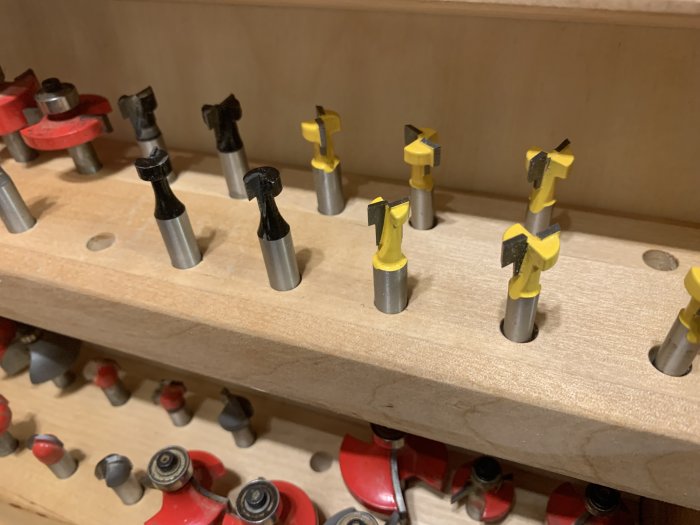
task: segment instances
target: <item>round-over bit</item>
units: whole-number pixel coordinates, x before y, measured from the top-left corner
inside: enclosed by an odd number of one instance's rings
[[[99,480],[104,480],[109,488],[113,489],[125,505],[131,505],[136,503],[142,498],[144,491],[143,485],[132,475],[133,465],[128,457],[117,454],[110,454],[102,459],[95,467],[95,477]]]

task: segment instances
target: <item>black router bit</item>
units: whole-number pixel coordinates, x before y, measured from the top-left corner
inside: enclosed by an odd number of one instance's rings
[[[31,213],[18,191],[14,183],[8,174],[0,167],[0,218],[10,233],[21,233],[30,229],[36,224],[36,220]]]
[[[242,109],[239,102],[232,93],[220,104],[202,106],[202,118],[209,129],[215,132],[216,144],[229,193],[232,198],[245,199],[247,195],[243,178],[249,169],[246,153],[236,122],[242,118]]]
[[[157,108],[157,101],[152,87],[149,86],[134,95],[124,95],[119,98],[118,103],[122,117],[130,120],[136,136],[136,139],[140,148],[142,156],[147,157],[156,149],[167,150],[161,131],[156,122],[155,111]],[[168,180],[171,184],[176,180],[177,176],[172,170],[168,176]]]
[[[279,172],[275,167],[260,167],[249,171],[244,178],[248,199],[257,198],[261,218],[258,230],[258,236],[270,284],[274,290],[285,291],[295,288],[301,280],[289,225],[282,217],[276,205],[274,198],[282,192],[282,184]]]
[[[144,493],[144,488],[140,481],[132,473],[133,465],[129,458],[125,456],[117,454],[110,454],[105,457],[96,465],[94,473],[97,480],[104,480],[107,486],[114,491],[125,505],[132,505],[140,501]]]
[[[155,195],[156,208],[154,214],[173,266],[180,269],[186,269],[196,266],[202,258],[185,206],[172,192],[167,177],[172,170],[168,155],[166,151],[156,148],[148,157],[140,158],[135,161],[135,166],[140,178],[145,181],[151,182]]]
[[[238,448],[247,448],[253,445],[256,439],[255,433],[251,427],[250,419],[254,412],[252,405],[249,400],[244,397],[234,395],[225,388],[221,392],[220,396],[225,405],[218,418],[220,426],[231,433]]]

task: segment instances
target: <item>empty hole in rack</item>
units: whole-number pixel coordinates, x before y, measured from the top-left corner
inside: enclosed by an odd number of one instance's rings
[[[96,235],[92,237],[87,241],[86,246],[90,251],[101,251],[110,247],[114,243],[116,238],[114,234],[108,232],[104,232]]]
[[[333,462],[333,458],[330,454],[323,452],[316,452],[311,456],[309,464],[311,469],[315,472],[319,472],[318,473],[327,471],[331,466]]]
[[[653,249],[645,252],[642,257],[646,265],[654,269],[661,271],[671,271],[677,269],[679,265],[678,259],[670,253],[661,250]]]
[[[528,343],[533,341],[537,338],[539,331],[538,325],[535,322],[533,329],[532,337],[528,340],[521,343],[519,344],[523,344]],[[503,336],[507,338],[505,335],[504,329],[504,325],[505,319],[502,319],[500,325],[500,330]]]
[[[648,353],[648,357],[650,362],[654,368],[656,368],[655,361],[656,356],[660,348],[660,345],[655,345],[650,349]],[[692,371],[692,364],[685,373],[680,376],[676,376],[679,377],[683,377],[688,374]]]

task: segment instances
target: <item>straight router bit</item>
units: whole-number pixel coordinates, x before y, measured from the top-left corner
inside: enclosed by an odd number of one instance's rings
[[[144,487],[134,475],[132,475],[133,465],[128,457],[117,454],[110,454],[102,459],[96,466],[94,471],[95,477],[99,480],[104,480],[107,486],[113,490],[125,505],[132,505],[140,501],[144,493]]]
[[[249,171],[244,178],[248,199],[256,198],[261,216],[258,231],[258,235],[270,285],[274,290],[285,291],[295,288],[299,283],[301,278],[294,249],[290,227],[280,214],[274,198],[282,192],[282,184],[279,172],[275,167],[260,167]]]
[[[12,434],[9,430],[12,419],[12,413],[9,407],[9,402],[4,396],[0,395],[0,457],[4,457],[10,455],[17,449],[19,444],[17,439]]]
[[[441,159],[441,147],[436,142],[438,138],[435,130],[428,128],[418,128],[407,124],[404,128],[404,161],[411,166],[411,175],[409,181],[411,189],[410,196],[411,210],[410,225],[414,228],[420,230],[427,230],[433,228],[435,221],[433,194],[434,183],[432,175],[431,168],[439,166]]]
[[[392,202],[386,202],[382,197],[378,197],[368,205],[368,225],[376,227],[376,244],[378,248],[373,258],[374,304],[381,311],[388,314],[397,314],[406,308],[408,298],[407,279],[407,259],[402,251],[403,224],[407,221],[410,209],[409,199],[406,198]]]
[[[174,425],[179,427],[187,425],[191,420],[193,415],[187,406],[185,395],[187,391],[186,386],[181,381],[169,381],[163,380],[153,395],[153,401],[161,406],[165,409]]]
[[[223,409],[218,418],[219,424],[226,430],[232,433],[236,445],[240,448],[247,448],[254,444],[256,437],[255,433],[252,429],[250,419],[253,414],[253,407],[249,400],[241,396],[232,395],[225,387],[221,392],[221,397],[225,404]]]
[[[148,157],[156,149],[167,150],[162,133],[156,122],[155,111],[157,107],[157,101],[153,89],[149,86],[134,95],[124,95],[119,98],[118,103],[122,117],[130,120],[135,133],[142,157]],[[168,180],[171,184],[176,180],[177,176],[173,170],[168,176]]]
[[[18,191],[14,183],[6,171],[0,167],[0,218],[10,233],[21,233],[30,229],[36,224],[36,220],[31,213]]]
[[[230,197],[238,199],[245,199],[247,195],[243,178],[249,170],[248,162],[244,146],[236,122],[242,118],[242,109],[239,101],[231,93],[221,104],[209,105],[203,105],[201,110],[203,119],[208,128],[214,131],[219,156]]]
[[[501,267],[513,264],[513,276],[508,283],[508,294],[505,317],[502,326],[503,333],[509,340],[520,343],[531,341],[535,336],[535,320],[541,287],[540,280],[541,273],[553,267],[557,261],[560,247],[560,229],[558,223],[535,235],[531,233],[520,224],[515,224],[506,230],[503,237],[501,260]]]
[[[316,106],[317,118],[312,121],[305,121],[301,123],[302,138],[314,144],[314,155],[311,161],[312,170],[314,174],[315,186],[317,196],[318,210],[322,215],[336,215],[342,212],[345,206],[345,199],[342,185],[340,160],[335,154],[333,144],[332,135],[341,129],[340,116],[335,112],[325,109],[321,106]]]
[[[145,181],[151,182],[155,195],[155,217],[173,266],[179,269],[187,269],[195,266],[203,259],[184,204],[176,198],[170,187],[167,177],[172,170],[167,152],[157,148],[147,157],[135,160],[135,166],[140,178]]]
[[[65,450],[63,443],[55,436],[50,434],[36,434],[27,439],[27,447],[39,461],[47,466],[54,474],[58,479],[65,479],[73,475],[78,468],[78,464],[76,460],[69,452]]]
[[[83,370],[83,375],[87,380],[92,382],[102,390],[112,406],[120,406],[125,404],[130,398],[131,393],[127,390],[122,381],[121,376],[121,370],[118,364],[114,361],[110,359],[91,359],[85,366]]]
[[[548,228],[550,224],[552,212],[556,201],[554,194],[556,179],[566,179],[574,161],[574,155],[572,154],[569,140],[565,139],[554,151],[548,153],[539,149],[529,149],[526,154],[526,164],[529,182],[533,183],[533,188],[530,194],[524,227],[530,232],[535,234]]]
[[[697,316],[700,312],[700,267],[691,267],[686,275],[684,281],[685,288],[691,296],[687,306],[681,310],[666,337],[653,358],[653,364],[659,371],[671,376],[683,376],[689,372],[693,361],[700,347],[700,320]]]

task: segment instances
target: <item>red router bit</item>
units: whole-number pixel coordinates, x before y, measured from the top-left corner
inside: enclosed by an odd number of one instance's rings
[[[126,403],[130,397],[130,393],[125,387],[121,378],[121,370],[118,364],[114,360],[108,359],[93,359],[86,364],[83,370],[83,374],[86,379],[93,382],[97,386],[102,389],[112,406],[120,406]]]
[[[0,134],[10,154],[17,162],[26,163],[36,158],[37,152],[29,147],[22,138],[20,131],[29,125],[24,110],[37,107],[34,97],[39,87],[39,83],[33,71],[29,69],[11,81],[5,81],[4,73],[0,67]]]
[[[0,457],[4,457],[13,453],[18,448],[18,440],[8,431],[11,424],[12,417],[12,413],[9,407],[9,402],[4,396],[0,395]]]
[[[58,479],[65,479],[73,475],[78,468],[78,464],[76,460],[69,452],[65,450],[63,443],[55,436],[51,434],[35,434],[27,440],[27,446],[38,460],[47,466],[54,474]]]
[[[371,425],[374,434],[372,443],[367,443],[346,434],[341,446],[339,461],[342,477],[348,489],[356,499],[371,511],[387,516],[398,512],[400,523],[404,523],[408,517],[405,501],[403,497],[403,486],[407,480],[418,479],[436,490],[441,491],[447,474],[448,460],[447,448],[444,444],[376,425]]]
[[[634,525],[634,518],[622,501],[620,493],[613,489],[594,484],[587,485],[584,494],[580,493],[571,483],[563,483],[550,496],[547,506],[546,525]]]
[[[153,486],[164,492],[160,511],[146,521],[144,525],[220,525],[223,515],[228,509],[228,499],[211,493],[211,489],[214,481],[224,475],[226,471],[221,461],[215,456],[203,451],[188,451],[181,447],[171,446],[161,450],[154,455],[148,465],[147,476]]]
[[[462,467],[455,473],[452,483],[452,504],[466,497],[466,510],[469,517],[480,522],[487,523],[498,522],[504,519],[511,511],[514,503],[515,489],[510,475],[503,475],[501,467],[497,460],[489,456],[481,456],[472,463]]]
[[[235,504],[236,514],[227,514],[224,519],[222,525],[318,525],[318,517],[313,503],[305,492],[297,486],[285,481],[276,480],[270,481],[260,478],[246,484],[240,491]]]
[[[156,390],[153,395],[153,401],[163,407],[167,412],[174,425],[179,427],[187,425],[191,420],[193,416],[186,404],[185,394],[187,391],[186,386],[181,381],[168,381],[164,380]]]
[[[106,98],[96,95],[80,95],[73,84],[62,82],[55,77],[43,81],[40,89],[35,96],[38,107],[45,116],[37,123],[22,129],[21,134],[26,144],[40,151],[68,150],[78,172],[84,174],[93,174],[100,170],[102,165],[92,144],[93,140],[105,133],[110,133],[112,129],[107,114],[113,110]]]

